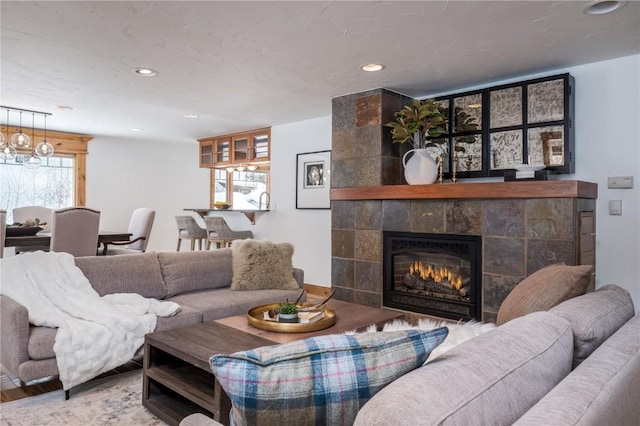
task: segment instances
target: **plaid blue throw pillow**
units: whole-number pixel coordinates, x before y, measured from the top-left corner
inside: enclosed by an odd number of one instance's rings
[[[268,346],[227,355],[215,355],[210,358],[212,371],[232,401],[233,407],[232,420],[238,425],[349,425],[353,423],[360,408],[376,393],[393,380],[422,365],[432,350],[445,340],[449,330],[445,327],[432,330],[408,330],[393,332],[364,333],[352,335],[329,335],[314,337],[274,346]]]

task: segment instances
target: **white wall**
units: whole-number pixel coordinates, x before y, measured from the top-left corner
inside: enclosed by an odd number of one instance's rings
[[[633,297],[636,310],[640,310],[640,68],[640,54],[628,57],[571,68],[566,70],[575,77],[576,85],[576,173],[569,178],[598,183],[596,253],[597,287],[613,282],[627,289]],[[634,176],[634,189],[607,189],[608,176]],[[622,216],[612,216],[608,214],[608,200],[622,200]]]
[[[276,207],[275,211],[264,214],[257,220],[254,228],[255,238],[272,240],[278,242],[291,242],[295,249],[293,261],[294,266],[304,269],[306,283],[329,287],[331,283],[331,217],[330,210],[296,210],[296,155],[300,153],[331,150],[331,116],[325,117],[272,127],[271,132],[272,141],[271,178],[271,205]]]
[[[576,79],[576,173],[562,178],[596,182],[599,187],[597,206],[597,287],[613,282],[629,290],[640,311],[640,77],[640,55],[511,79],[517,81],[540,76],[570,72]],[[90,142],[87,170],[87,205],[101,209],[103,229],[121,229],[126,228],[132,208],[144,205],[156,208],[158,214],[148,249],[158,251],[175,250],[176,227],[173,216],[183,213],[183,207],[208,207],[208,171],[197,167],[198,145],[134,143],[96,138]],[[305,269],[305,282],[330,287],[331,251],[330,211],[326,210],[295,210],[295,174],[296,154],[331,149],[331,117],[326,117],[272,127],[272,178],[271,201],[275,211],[260,215],[254,227],[239,213],[225,213],[232,227],[254,230],[255,238],[292,242],[295,248],[294,265]],[[607,190],[607,176],[634,176],[635,188],[631,190]],[[623,216],[608,216],[608,200],[619,199],[623,201]]]
[[[148,207],[157,211],[147,251],[175,251],[177,239],[176,215],[190,214],[181,209],[207,207],[209,203],[209,170],[198,168],[198,145],[196,141],[192,144],[179,144],[131,141],[96,137],[89,144],[89,154],[87,158],[87,206],[101,210],[101,229],[118,231],[127,229],[132,211],[139,207]]]

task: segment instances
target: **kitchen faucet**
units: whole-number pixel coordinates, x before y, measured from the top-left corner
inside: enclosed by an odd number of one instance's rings
[[[265,209],[268,210],[270,205],[270,196],[268,192],[266,191],[265,191],[261,193],[259,199],[259,210],[262,210],[263,198],[264,195],[266,195],[266,200]]]

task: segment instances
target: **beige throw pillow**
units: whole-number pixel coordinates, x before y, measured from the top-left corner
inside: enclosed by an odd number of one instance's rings
[[[298,289],[299,285],[293,276],[292,256],[295,248],[289,243],[275,243],[268,241],[260,241],[251,239],[235,240],[231,246],[232,254],[233,277],[230,290],[252,290],[275,289],[291,290]]]
[[[584,294],[590,282],[593,268],[591,265],[568,266],[563,263],[542,268],[520,282],[505,299],[500,308],[497,317],[497,325],[503,324],[515,318],[537,311],[546,311],[566,300]]]

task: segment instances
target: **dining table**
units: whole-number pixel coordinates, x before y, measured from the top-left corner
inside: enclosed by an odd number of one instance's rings
[[[5,236],[5,247],[41,247],[50,245],[51,233],[47,231],[42,231],[34,235],[18,236]],[[100,230],[98,237],[98,246],[102,245],[105,249],[109,243],[116,242],[128,241],[133,234],[129,232],[124,232],[106,231]],[[106,250],[102,250],[103,254],[106,253]]]

